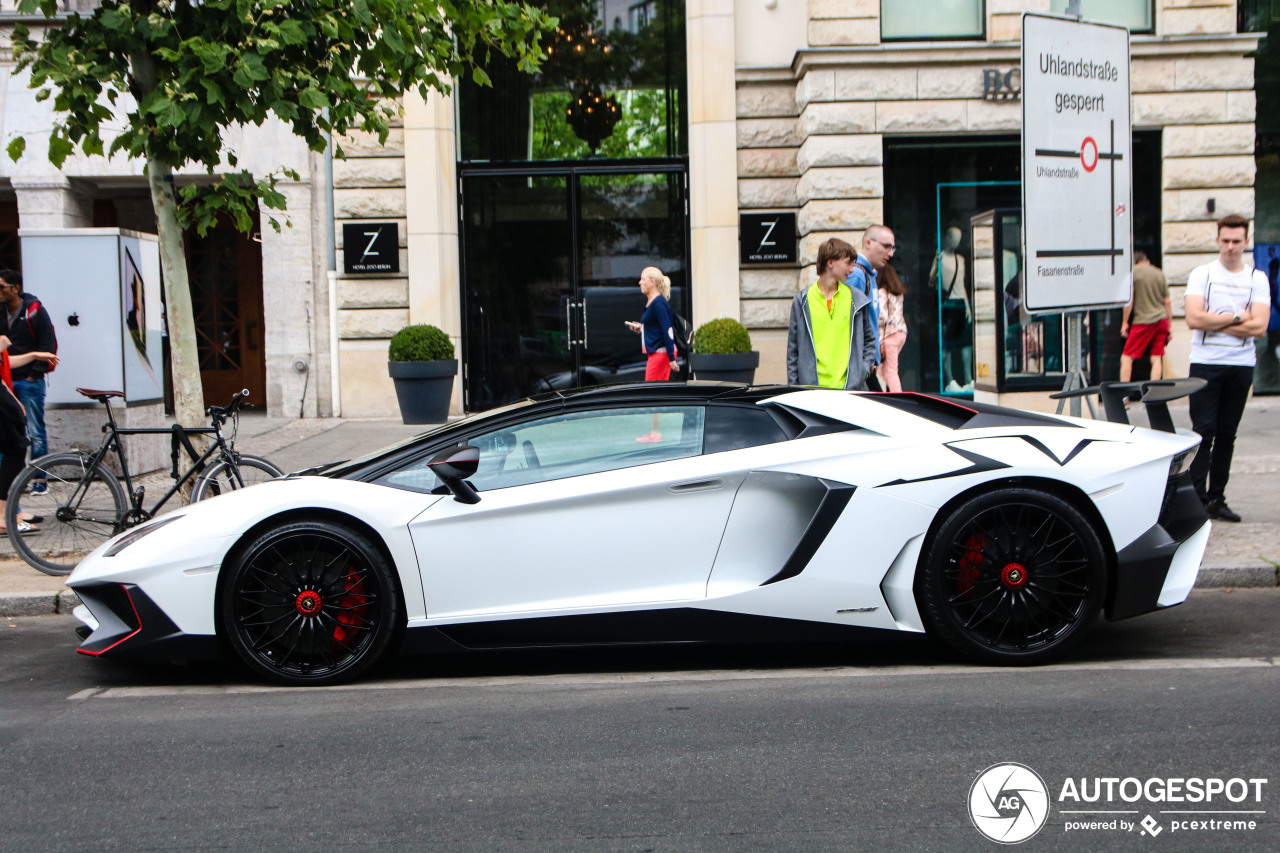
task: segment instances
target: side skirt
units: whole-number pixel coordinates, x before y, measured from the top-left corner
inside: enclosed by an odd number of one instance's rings
[[[402,651],[410,654],[528,648],[669,644],[723,643],[834,642],[883,637],[884,630],[690,608],[673,608],[649,611],[519,619],[407,629]]]

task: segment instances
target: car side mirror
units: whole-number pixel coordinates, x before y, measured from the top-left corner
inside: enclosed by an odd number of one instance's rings
[[[477,490],[466,480],[478,471],[480,450],[470,444],[442,450],[428,462],[428,467],[448,488],[455,496],[455,500],[467,504],[479,503],[480,499]]]

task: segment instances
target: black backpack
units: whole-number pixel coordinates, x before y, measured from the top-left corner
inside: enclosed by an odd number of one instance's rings
[[[688,329],[689,325],[687,320],[673,312],[673,322],[672,327],[674,348],[678,357],[682,356],[687,359],[691,351],[691,346]]]

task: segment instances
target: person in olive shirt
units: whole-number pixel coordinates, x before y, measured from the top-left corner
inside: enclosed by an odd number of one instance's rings
[[[876,328],[871,319],[870,300],[866,294],[844,284],[855,264],[862,263],[852,246],[843,240],[832,238],[820,245],[817,259],[818,281],[794,297],[790,317],[787,351],[788,384],[809,385],[848,390],[867,390],[866,377],[876,358]],[[875,272],[868,264],[864,273],[874,282]]]
[[[1135,265],[1132,273],[1133,293],[1131,301],[1124,308],[1120,334],[1126,341],[1120,363],[1119,377],[1121,382],[1130,382],[1134,359],[1150,352],[1150,380],[1162,379],[1162,364],[1165,347],[1171,336],[1170,321],[1173,316],[1167,281],[1161,270],[1150,263],[1145,253],[1137,250],[1134,254]]]

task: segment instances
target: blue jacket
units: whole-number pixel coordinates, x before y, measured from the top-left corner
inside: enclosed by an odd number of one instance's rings
[[[671,362],[677,361],[673,337],[674,314],[666,298],[659,294],[648,305],[641,318],[643,329],[643,341],[644,351],[648,354],[660,352],[665,348]]]
[[[871,323],[875,338],[875,348],[872,365],[881,364],[879,330],[879,303],[877,293],[877,274],[868,261],[863,255],[858,254],[855,265],[851,271],[846,283],[853,289],[867,295],[869,299]]]

